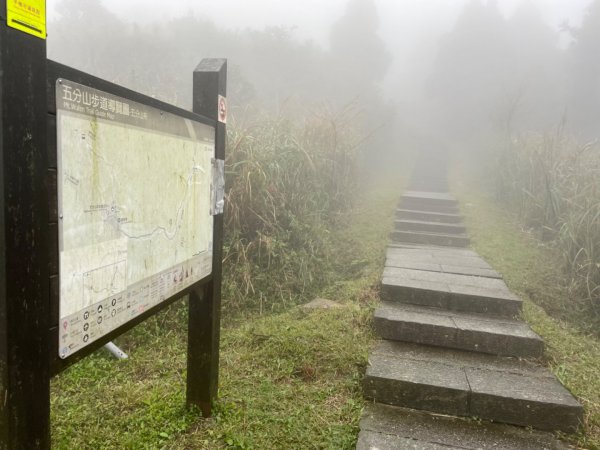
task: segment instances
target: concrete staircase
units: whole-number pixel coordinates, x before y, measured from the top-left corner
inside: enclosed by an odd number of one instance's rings
[[[583,408],[540,362],[544,349],[543,340],[519,319],[523,302],[511,292],[502,279],[478,254],[467,248],[470,243],[454,198],[446,192],[409,191],[402,197],[396,216],[395,229],[392,233],[382,280],[382,303],[375,312],[374,329],[381,339],[372,351],[363,384],[364,396],[371,401],[363,415],[357,449],[383,450],[390,449],[494,448],[511,449],[566,448],[550,434],[531,430],[575,432],[582,422]],[[480,425],[456,417],[476,417],[491,422]]]
[[[471,244],[464,226],[461,222],[456,202],[450,194],[437,192],[408,191],[404,194],[396,214],[397,218],[391,237],[391,242],[396,242],[453,247],[467,247]]]

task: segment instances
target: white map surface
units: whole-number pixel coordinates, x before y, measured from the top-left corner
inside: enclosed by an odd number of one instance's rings
[[[211,143],[98,118],[63,111],[59,116],[61,166],[59,172],[60,258],[60,313],[61,319],[81,311],[112,296],[125,292],[128,287],[168,270],[181,268],[180,278],[189,277],[193,267],[183,264],[201,254],[212,252],[213,221],[210,212],[211,159],[214,149]],[[208,275],[196,273],[193,279]]]

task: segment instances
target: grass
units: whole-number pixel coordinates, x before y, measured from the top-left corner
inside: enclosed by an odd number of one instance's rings
[[[321,295],[337,301],[343,306],[334,310],[307,312],[296,306],[278,314],[248,315],[242,320],[225,312],[225,320],[222,332],[219,398],[213,419],[202,419],[197,412],[184,409],[185,398],[186,309],[181,301],[115,341],[131,356],[129,360],[117,361],[101,350],[56,376],[52,383],[52,444],[56,449],[290,449],[349,449],[355,446],[363,401],[359,385],[367,360],[367,351],[372,338],[370,323],[394,208],[400,191],[398,183],[394,182],[364,190],[352,210],[343,216],[337,229],[331,230],[331,240],[337,250],[330,283],[321,290]]]
[[[600,148],[597,142],[581,143],[566,134],[560,126],[555,132],[542,134],[528,133],[505,140],[504,145],[494,147],[496,163],[490,178],[496,180],[496,196],[518,213],[521,220],[545,240],[552,241],[562,260],[562,268],[568,274],[573,293],[571,306],[589,315],[596,314],[600,326],[600,182]]]
[[[240,311],[255,310],[282,311],[297,303],[304,296],[314,295],[330,281],[331,249],[330,230],[335,228],[343,214],[351,207],[357,179],[360,136],[356,129],[357,109],[351,105],[336,112],[324,110],[308,112],[302,121],[264,114],[251,122],[230,127],[228,137],[229,145],[226,163],[227,177],[225,219],[224,271],[228,278],[224,286],[226,307]]]
[[[516,217],[499,207],[490,196],[482,190],[483,182],[474,178],[464,166],[456,166],[452,173],[452,189],[459,199],[474,249],[502,274],[510,289],[524,299],[524,318],[546,342],[546,357],[550,369],[585,407],[585,421],[583,429],[578,435],[564,437],[581,448],[600,450],[600,342],[597,335],[593,333],[596,322],[594,316],[584,316],[572,308],[568,278],[563,272],[559,250],[542,242],[521,227]]]

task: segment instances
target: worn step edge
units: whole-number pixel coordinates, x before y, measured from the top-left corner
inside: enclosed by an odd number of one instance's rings
[[[441,245],[429,244],[414,243],[406,242],[399,242],[389,241],[387,247],[389,249],[413,249],[413,250],[425,248],[440,250],[448,250],[452,251],[457,250],[469,251],[470,249],[467,247],[453,247]]]
[[[568,446],[557,439],[550,433],[510,425],[435,414],[377,403],[369,403],[365,406],[360,422],[360,432],[356,450],[371,450],[375,448],[382,450],[411,449],[433,450],[455,448],[474,450],[479,449],[512,450],[568,450]]]
[[[421,220],[433,222],[444,223],[463,223],[463,217],[458,214],[443,213],[439,213],[406,209],[396,209],[396,217],[400,219],[417,220]]]
[[[403,192],[401,199],[405,200],[414,201],[420,201],[438,205],[454,205],[458,203],[455,197],[449,193],[421,191],[407,190]]]
[[[491,269],[492,268],[481,256],[471,249],[466,249],[439,247],[416,246],[412,245],[404,248],[387,248],[385,257],[408,258],[419,260],[445,259],[444,264],[453,264],[456,257],[460,260],[465,259],[469,259],[468,263],[472,266]]]
[[[421,220],[440,223],[453,223],[457,224],[463,222],[463,217],[458,214],[443,213],[439,213],[406,209],[396,209],[395,215],[397,219],[417,220]]]
[[[418,211],[422,212],[437,213],[456,215],[460,213],[459,207],[454,205],[440,205],[425,203],[421,202],[402,199],[398,205],[397,209],[404,209]]]
[[[428,249],[420,252],[408,251],[408,249],[388,249],[386,253],[385,268],[400,268],[433,272],[501,279],[503,277],[479,257],[468,257],[457,255],[449,255],[439,254]]]
[[[440,233],[428,233],[418,232],[398,231],[396,230],[391,233],[390,237],[393,242],[405,242],[417,244],[446,246],[451,247],[468,247],[470,244],[470,238],[466,235],[452,235]]]
[[[383,300],[437,308],[453,311],[479,313],[502,317],[515,317],[520,314],[522,307],[522,300],[508,292],[501,295],[491,296],[489,291],[481,291],[480,293],[475,289],[468,291],[456,287],[452,290],[444,290],[440,287],[431,283],[419,282],[410,283],[403,280],[398,280],[393,277],[384,275],[382,279],[381,295]]]
[[[445,359],[408,359],[389,351],[372,352],[363,384],[363,391],[366,398],[382,403],[446,414],[478,417],[483,419],[532,427],[548,431],[576,432],[583,420],[583,408],[554,377],[546,375],[547,369],[538,368],[543,374],[537,376],[535,371],[520,373],[516,371],[493,369],[461,364],[461,351],[444,349]]]
[[[459,275],[474,276],[488,278],[503,279],[502,275],[492,269],[472,267],[456,265],[452,266],[436,263],[420,262],[418,261],[412,262],[408,260],[393,258],[388,258],[385,263],[385,267],[390,267],[401,268],[431,272],[435,272]]]
[[[543,355],[544,341],[523,322],[448,311],[442,311],[438,309],[408,305],[388,303],[384,302],[375,312],[374,319],[374,327],[377,334],[382,338],[392,340],[499,355],[529,358],[538,358]]]
[[[474,250],[466,248],[451,248],[440,246],[427,246],[411,244],[388,244],[388,253],[401,253],[405,254],[414,253],[421,253],[425,251],[434,253],[436,256],[447,257],[463,257],[478,258],[483,261],[485,261]],[[484,267],[492,267],[488,265]]]
[[[395,229],[401,231],[433,232],[437,233],[465,235],[466,231],[466,227],[462,224],[445,224],[436,222],[432,222],[412,220],[395,220]]]

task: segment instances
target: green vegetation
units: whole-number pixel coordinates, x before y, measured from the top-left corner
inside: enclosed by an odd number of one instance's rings
[[[566,437],[581,447],[589,449],[600,449],[600,353],[600,343],[597,336],[589,333],[593,328],[596,318],[582,314],[573,307],[572,292],[567,278],[562,270],[560,252],[552,245],[542,242],[530,232],[523,230],[516,215],[508,213],[495,202],[492,195],[481,190],[486,184],[470,175],[465,167],[458,167],[453,170],[453,189],[460,201],[473,246],[490,264],[502,274],[509,288],[525,300],[524,318],[546,342],[546,357],[552,371],[585,407],[585,426],[581,433],[573,437]]]
[[[219,399],[214,418],[203,420],[198,412],[185,410],[186,309],[180,301],[115,341],[132,357],[119,362],[101,350],[57,376],[52,383],[52,427],[54,448],[109,449],[119,448],[174,449],[257,449],[320,448],[341,449],[354,448],[363,401],[359,381],[367,361],[367,352],[371,339],[370,323],[394,208],[400,191],[401,176],[396,175],[396,180],[361,189],[354,203],[345,198],[346,211],[337,210],[322,199],[310,200],[321,209],[333,208],[336,216],[316,223],[327,236],[318,254],[302,254],[307,249],[294,247],[295,257],[311,259],[305,262],[295,261],[281,254],[286,248],[279,248],[271,255],[271,265],[264,265],[263,254],[252,253],[252,277],[259,276],[253,289],[263,288],[263,315],[257,307],[257,296],[243,303],[241,295],[232,295],[242,282],[237,278],[225,288],[225,321],[222,333]],[[284,282],[282,265],[287,265],[291,273],[309,262],[327,274],[317,274],[304,280],[307,288],[295,291],[297,281]],[[342,308],[309,312],[291,304],[309,301],[315,294],[338,301]],[[297,164],[306,164],[315,154],[301,156],[299,143],[290,138],[286,153]],[[305,167],[298,167],[309,189],[315,181]],[[290,304],[274,307],[282,298],[280,292],[293,292]],[[263,165],[248,164],[244,174],[265,170]],[[282,179],[270,172],[269,176],[285,185],[292,174],[281,174]],[[237,277],[236,267],[227,262],[230,277]],[[266,134],[279,146],[281,135]],[[314,233],[310,217],[305,231]],[[270,308],[285,311],[265,314]],[[281,154],[273,150],[273,159]],[[294,190],[302,185],[291,183]],[[238,142],[234,134],[230,143]]]
[[[570,278],[573,301],[569,306],[585,315],[596,315],[595,329],[600,330],[600,279],[600,154],[598,146],[591,143],[582,145],[558,130],[555,134],[539,135],[525,135],[511,140],[500,148],[495,172],[497,176],[496,196],[507,206],[517,212],[521,220],[540,237],[551,242],[560,253],[563,268]]]
[[[227,159],[227,198],[225,214],[225,247],[224,252],[225,306],[228,311],[267,310],[280,310],[297,303],[299,299],[315,294],[329,282],[336,249],[332,244],[330,231],[339,225],[343,215],[350,207],[356,188],[358,148],[358,135],[352,130],[357,118],[352,108],[348,108],[337,115],[313,116],[299,124],[282,118],[260,117],[254,125],[243,128],[231,126]]]

